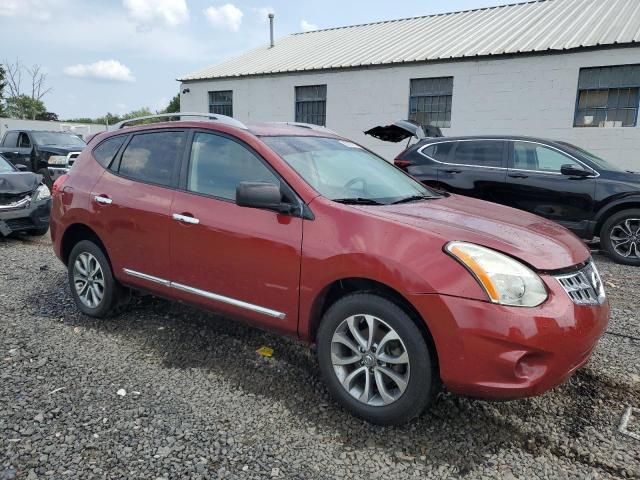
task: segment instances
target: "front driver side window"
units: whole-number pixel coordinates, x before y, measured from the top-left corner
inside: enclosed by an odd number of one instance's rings
[[[578,168],[583,168],[580,164],[570,157],[555,149],[540,144],[525,142],[514,142],[514,169],[558,173],[560,173],[562,166],[570,164]]]
[[[29,148],[31,147],[31,143],[27,134],[25,133],[20,133],[18,144],[18,148]]]
[[[255,182],[267,182],[279,185],[280,181],[258,157],[247,148],[235,141],[220,135],[198,132],[194,136],[191,152],[187,185],[189,191],[195,192],[235,201],[237,184],[244,181]]]

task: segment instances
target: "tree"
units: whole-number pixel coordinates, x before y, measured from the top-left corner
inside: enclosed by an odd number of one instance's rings
[[[163,113],[173,113],[180,112],[180,95],[176,94],[171,100],[166,108]]]
[[[6,83],[5,79],[6,73],[4,68],[3,65],[0,65],[0,116],[4,116],[4,89],[6,85]]]
[[[7,99],[6,108],[8,115],[13,118],[26,119],[34,120],[40,115],[45,113],[46,109],[42,101],[34,99],[26,95],[20,95],[20,96]]]
[[[36,116],[36,120],[51,121],[57,121],[59,120],[57,114],[56,114],[52,112],[45,111],[44,113],[41,113]]]

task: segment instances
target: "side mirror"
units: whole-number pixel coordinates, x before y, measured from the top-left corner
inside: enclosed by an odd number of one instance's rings
[[[566,176],[577,177],[586,177],[591,176],[594,174],[590,171],[582,168],[574,164],[566,164],[561,166],[561,173]]]
[[[26,172],[30,170],[25,165],[21,164],[18,164],[14,166],[21,172]]]
[[[292,209],[292,205],[285,203],[281,203],[282,195],[280,190],[280,186],[273,183],[263,182],[240,182],[236,188],[236,204],[239,206],[253,208],[272,210],[281,213],[290,213]]]

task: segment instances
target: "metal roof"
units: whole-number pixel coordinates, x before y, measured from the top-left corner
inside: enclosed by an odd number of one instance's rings
[[[393,20],[293,34],[278,40],[273,48],[261,47],[229,60],[182,77],[181,81],[320,70],[363,67],[381,65],[461,59],[472,57],[568,50],[622,44],[633,44],[640,41],[640,0],[539,0],[529,2],[411,18]]]

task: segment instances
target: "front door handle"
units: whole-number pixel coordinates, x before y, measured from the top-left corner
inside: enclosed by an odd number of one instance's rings
[[[528,175],[520,173],[510,173],[508,176],[512,178],[519,178],[524,179],[529,177]]]
[[[174,220],[184,223],[196,225],[200,223],[199,219],[189,215],[181,214],[174,213],[172,216]]]
[[[444,171],[447,173],[450,173],[455,174],[462,173],[462,170],[456,169],[449,169]]]
[[[112,199],[109,198],[105,196],[97,195],[94,197],[95,202],[101,204],[105,205],[109,205],[112,204]]]

